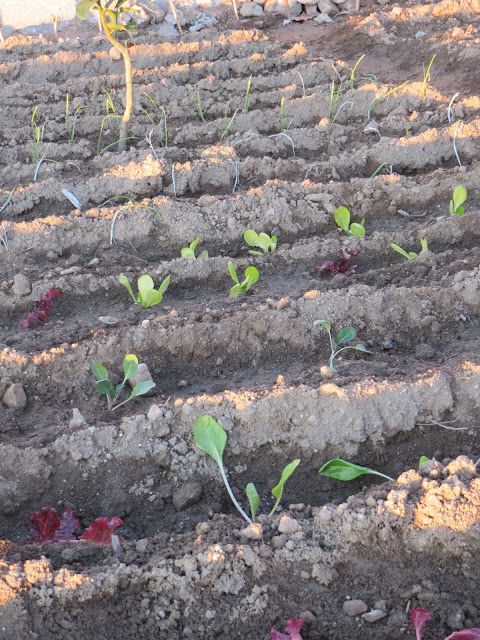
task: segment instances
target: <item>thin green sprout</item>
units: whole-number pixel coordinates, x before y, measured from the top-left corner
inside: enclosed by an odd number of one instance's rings
[[[11,190],[4,205],[0,208],[0,212],[1,214],[12,200],[13,194],[15,192],[16,188],[12,189],[14,190]]]
[[[421,98],[423,99],[426,97],[427,85],[430,75],[430,71],[434,60],[436,56],[436,54],[434,54],[430,62],[426,71],[425,70],[425,66],[423,63],[423,81],[421,93]]]
[[[405,81],[405,82],[390,90],[378,97],[374,99],[370,105],[368,110],[367,117],[370,118],[371,114],[371,113],[376,106],[378,104],[382,101],[386,99],[395,92],[403,87],[408,84],[409,81]]]
[[[67,133],[71,142],[74,140],[75,134],[76,121],[79,115],[79,113],[82,109],[86,109],[86,105],[78,106],[73,115],[73,124],[70,128],[69,111],[69,95],[70,94],[66,93],[66,101],[65,120],[65,124]]]
[[[228,120],[227,113],[228,106],[226,104],[224,112],[224,129],[220,137],[220,141],[224,140],[228,134],[229,129],[234,119],[234,118],[238,111],[238,109],[236,109],[230,120]]]
[[[139,139],[135,136],[128,136],[128,137],[120,139],[117,140],[103,148],[97,155],[100,155],[107,150],[112,147],[120,143],[121,142],[126,141],[132,139]]]
[[[165,109],[163,107],[159,107],[154,100],[149,94],[145,93],[145,95],[150,101],[157,112],[158,118],[153,118],[145,109],[141,109],[147,116],[154,127],[156,129],[159,140],[162,147],[168,147],[168,138],[167,117]],[[160,134],[161,129],[158,127],[163,124],[163,135]]]
[[[354,84],[355,72],[358,66],[365,56],[365,54],[362,54],[360,58],[358,59],[351,72],[350,81],[350,89],[352,89],[354,88]]]
[[[251,80],[252,76],[251,74],[248,80],[245,97],[244,104],[244,108],[245,112],[248,112],[249,108],[250,91],[251,87]]]
[[[370,177],[370,178],[374,178],[381,170],[384,166],[385,167],[389,175],[393,175],[393,165],[390,165],[386,162],[383,163],[379,165],[379,166]]]
[[[188,90],[191,98],[198,115],[202,121],[202,122],[206,122],[203,112],[201,102],[200,94],[198,90],[197,89],[197,94],[196,99],[192,88],[189,85]]]
[[[288,117],[285,112],[285,98],[283,97],[281,98],[280,107],[280,132],[283,133],[289,130],[293,122],[292,118],[289,123],[288,121]]]
[[[299,71],[298,73],[297,71],[297,75],[299,76],[301,82],[302,88],[302,97],[306,98],[306,91],[304,81],[302,76]]]

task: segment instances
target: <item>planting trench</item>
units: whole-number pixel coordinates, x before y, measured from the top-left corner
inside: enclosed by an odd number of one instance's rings
[[[135,97],[131,148],[122,154],[96,151],[115,141],[114,126],[107,127],[98,145],[107,89],[121,112],[123,89],[122,64],[109,59],[107,45],[91,25],[71,23],[62,43],[14,34],[0,45],[0,208],[14,188],[12,200],[0,214],[0,231],[9,247],[0,246],[0,398],[14,384],[23,385],[26,407],[0,407],[0,638],[159,638],[268,638],[272,624],[282,631],[288,618],[304,617],[303,638],[329,640],[351,636],[368,640],[413,638],[405,608],[419,606],[433,613],[424,638],[442,638],[457,629],[480,626],[478,567],[480,546],[479,411],[480,360],[479,355],[479,95],[469,76],[480,44],[474,18],[480,7],[446,0],[438,3],[376,6],[320,26],[306,23],[282,27],[278,17],[244,21],[243,30],[223,30],[232,17],[221,10],[219,27],[160,42],[152,24],[136,38],[133,53]],[[193,424],[200,415],[212,415],[228,432],[225,461],[234,493],[246,508],[245,484],[255,481],[264,515],[274,503],[270,493],[288,462],[299,457],[301,463],[286,485],[281,508],[255,529],[238,518],[212,461],[193,445]],[[74,510],[83,528],[100,516],[123,518],[121,550],[91,543],[28,544],[30,515],[46,506]],[[152,396],[138,398],[111,414],[95,389],[90,363],[103,362],[117,383],[127,352],[146,363],[156,385]],[[337,372],[328,371],[328,335],[314,320],[328,320],[335,330],[352,325],[373,356],[337,358]],[[123,272],[133,283],[146,272],[159,284],[169,273],[172,281],[161,303],[147,310],[135,306],[118,279]],[[319,467],[334,456],[381,470],[395,481],[366,476],[346,484],[317,475]],[[233,260],[240,275],[253,263],[261,274],[250,294],[229,299],[228,260]],[[19,327],[43,292],[54,287],[62,293],[52,301],[49,324],[24,330]],[[152,135],[156,157],[144,136],[150,132],[147,92],[168,115],[168,146]],[[278,236],[278,248],[270,255],[250,257],[242,235],[249,228]],[[360,249],[352,277],[314,270],[342,250]],[[334,212],[341,205],[349,208],[354,222],[366,217],[366,237],[353,239],[335,229]],[[37,124],[49,120],[39,153],[56,162],[32,163],[31,116],[37,104]],[[75,109],[84,104],[70,143],[64,125],[65,91]],[[333,125],[328,120],[330,86],[342,76],[341,109]],[[449,202],[458,183],[469,191],[463,216],[449,216]],[[347,613],[349,597],[383,613],[377,622]],[[197,236],[209,259],[184,261],[179,252]],[[420,253],[420,238],[427,238],[429,250],[408,261],[390,248],[391,242]],[[422,63],[437,53],[425,99],[421,98]],[[187,87],[200,91],[206,123],[196,115]],[[409,83],[375,106],[366,118],[372,100],[409,79]],[[280,132],[280,101],[283,96],[290,128]],[[239,109],[223,142],[225,103],[230,116]],[[350,90],[350,70],[363,52],[365,57]],[[76,210],[61,189],[72,192],[83,206]],[[248,77],[252,78],[248,112],[243,108]],[[133,198],[144,207],[129,207],[118,196]],[[420,455],[434,459],[417,472]],[[447,106],[458,90],[449,118]]]

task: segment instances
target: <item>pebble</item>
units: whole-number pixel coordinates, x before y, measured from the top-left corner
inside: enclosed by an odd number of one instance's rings
[[[177,511],[182,511],[199,502],[203,492],[203,488],[201,484],[197,482],[189,482],[173,492],[172,503]]]
[[[347,600],[343,603],[342,608],[344,613],[349,616],[354,617],[359,615],[368,611],[368,606],[361,600],[356,599],[354,600]]]
[[[370,611],[362,614],[361,618],[367,622],[372,623],[373,623],[383,618],[387,615],[386,612],[379,609],[374,609]]]
[[[85,418],[84,417],[81,413],[78,408],[73,408],[73,414],[72,418],[69,423],[69,427],[72,428],[77,428],[82,426],[86,424]]]
[[[239,13],[242,17],[254,17],[258,16],[263,15],[263,8],[255,2],[247,2],[242,3]]]
[[[273,536],[271,542],[273,547],[276,548],[282,548],[284,547],[286,543],[286,539],[284,535],[280,535],[276,536]]]
[[[431,346],[427,344],[418,344],[415,349],[415,357],[420,360],[428,359],[432,359],[435,355],[435,349]]]
[[[32,288],[29,279],[25,275],[21,274],[16,274],[14,277],[13,291],[15,295],[22,296],[28,295],[31,291]]]
[[[153,404],[150,408],[147,414],[147,418],[152,421],[156,421],[162,418],[163,416],[163,412],[161,408],[157,405]]]
[[[27,398],[23,386],[19,383],[15,383],[9,387],[3,397],[3,401],[6,406],[10,408],[19,409],[25,409],[27,402]]]
[[[327,15],[332,16],[336,15],[339,11],[338,6],[331,0],[319,0],[317,6],[320,12]]]
[[[101,323],[110,326],[115,326],[119,324],[119,320],[116,317],[112,316],[100,316],[98,319]]]
[[[145,553],[148,545],[149,541],[148,539],[140,539],[136,544],[136,551],[140,553]]]
[[[301,530],[301,526],[297,520],[287,515],[283,515],[280,520],[278,527],[278,530],[280,533],[291,534]]]

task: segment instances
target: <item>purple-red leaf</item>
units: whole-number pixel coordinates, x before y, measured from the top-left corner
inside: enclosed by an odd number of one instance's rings
[[[340,273],[346,276],[349,276],[355,273],[355,269],[356,269],[358,265],[349,265],[349,260],[353,257],[359,255],[360,250],[354,250],[350,253],[345,252],[344,250],[340,250],[339,254],[340,260],[336,263],[329,261],[324,262],[321,266],[314,267],[316,271],[322,271],[329,270],[336,275]]]
[[[72,509],[67,509],[64,513],[61,520],[60,527],[55,538],[59,541],[66,541],[75,539],[74,532],[80,528],[80,524],[77,518],[74,517],[73,514],[74,513]]]
[[[445,640],[480,640],[480,628],[472,628],[464,630],[460,631],[457,631],[448,636]]]
[[[35,542],[43,543],[48,542],[53,542],[56,538],[56,532],[60,529],[61,523],[60,519],[55,510],[50,507],[45,507],[39,512],[35,512],[30,519],[30,528],[31,534]]]
[[[90,540],[98,544],[111,544],[112,535],[116,527],[123,525],[123,521],[117,517],[113,517],[108,523],[108,518],[98,518],[88,527],[80,538],[82,540]]]
[[[300,633],[300,629],[304,622],[304,619],[289,619],[285,628],[285,632],[289,635],[285,635],[279,632],[273,627],[271,629],[271,633],[270,640],[302,640]]]
[[[46,293],[42,294],[41,299],[34,302],[34,308],[33,312],[29,313],[26,319],[20,322],[21,328],[30,328],[30,325],[39,323],[40,324],[46,324],[49,319],[49,311],[52,299],[60,295],[60,290],[54,289],[50,289],[46,291]]]
[[[410,620],[414,627],[416,632],[416,640],[421,640],[422,638],[424,628],[427,622],[433,618],[428,610],[420,609],[412,609],[410,613]]]

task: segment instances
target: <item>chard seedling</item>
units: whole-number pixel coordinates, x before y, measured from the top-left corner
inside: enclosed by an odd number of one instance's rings
[[[80,112],[82,109],[86,109],[86,105],[82,105],[76,108],[71,119],[69,112],[69,95],[67,92],[66,95],[65,123],[66,130],[70,141],[74,141],[75,133],[76,122]]]
[[[117,399],[124,388],[127,381],[136,375],[138,367],[138,358],[133,354],[129,354],[125,356],[123,363],[124,377],[123,382],[114,387],[108,377],[107,369],[99,363],[95,362],[91,364],[91,368],[94,375],[97,380],[96,385],[96,389],[99,394],[106,396],[107,400],[108,409],[113,411],[134,398],[145,394],[157,385],[151,380],[138,383],[133,388],[128,398],[120,403],[116,404]]]
[[[409,260],[417,258],[419,254],[412,252],[408,252],[403,249],[399,246],[393,243],[389,246]],[[428,251],[428,242],[426,238],[420,238],[421,250]]]
[[[197,238],[188,246],[190,247],[185,247],[181,249],[181,257],[187,259],[201,259],[208,258],[208,251],[202,251],[197,257],[195,254],[195,250],[201,238]]]
[[[206,122],[203,112],[202,107],[200,95],[199,91],[197,89],[196,95],[196,97],[193,91],[193,90],[190,86],[188,86],[188,90],[193,103],[198,115],[202,122]]]
[[[246,487],[246,492],[247,498],[249,502],[251,511],[252,519],[253,522],[256,522],[256,514],[258,507],[260,503],[260,497],[256,490],[254,483],[249,483]]]
[[[148,308],[162,302],[164,292],[167,290],[170,282],[170,275],[166,277],[157,290],[154,287],[153,279],[147,274],[141,276],[138,280],[138,296],[135,298],[128,278],[122,274],[119,278],[119,282],[126,287],[132,298],[136,304],[145,308]]]
[[[287,465],[284,469],[282,473],[281,478],[279,482],[272,490],[272,495],[277,499],[269,515],[272,516],[276,509],[280,501],[283,494],[283,490],[285,483],[295,470],[300,462],[299,458],[295,460]]]
[[[467,191],[465,187],[458,185],[453,192],[453,197],[450,203],[450,214],[453,215],[453,214],[460,215],[464,213],[464,207],[460,206],[466,201],[467,197]]]
[[[316,325],[320,325],[327,330],[329,337],[331,350],[331,354],[329,364],[329,368],[334,371],[337,371],[333,365],[333,361],[337,357],[339,353],[347,349],[357,350],[363,353],[372,354],[374,353],[365,348],[362,344],[358,344],[355,346],[347,346],[337,349],[340,345],[345,344],[355,338],[356,334],[356,330],[352,327],[346,327],[340,330],[335,341],[332,336],[331,331],[331,326],[329,322],[321,320],[317,320],[312,324]]]
[[[326,477],[337,479],[343,481],[350,481],[362,475],[369,474],[377,475],[387,479],[393,481],[394,479],[384,474],[366,467],[360,466],[344,460],[336,458],[327,462],[320,468],[318,473]]]
[[[350,213],[347,208],[342,206],[338,208],[335,212],[335,220],[338,226],[347,233],[350,237],[361,237],[365,236],[365,217],[361,220],[360,224],[356,223],[350,224]]]
[[[262,251],[252,250],[249,251],[249,254],[254,255],[263,255],[263,253],[268,253],[274,251],[277,245],[277,237],[275,236],[270,237],[265,233],[262,232],[259,234],[252,230],[247,230],[244,235],[244,239],[246,243],[250,246],[254,247],[258,247],[262,249]]]
[[[235,297],[241,294],[246,294],[249,290],[257,281],[259,277],[259,272],[255,267],[251,266],[247,267],[245,274],[245,280],[241,283],[239,282],[233,262],[229,261],[228,264],[228,268],[232,279],[236,284],[230,289],[229,297]]]
[[[118,23],[122,14],[132,10],[126,3],[126,0],[116,0],[114,10],[109,8],[112,4],[113,0],[80,0],[76,9],[76,13],[79,18],[86,20],[90,11],[96,11],[101,25],[104,32],[111,45],[117,49],[121,54],[123,58],[125,73],[126,95],[126,103],[125,110],[120,125],[120,137],[118,141],[118,151],[123,151],[127,148],[126,143],[129,138],[128,133],[128,125],[133,109],[133,93],[132,68],[129,47],[121,43],[117,38],[117,32],[122,31],[126,32],[131,35],[136,34],[136,27],[134,22],[123,24]]]
[[[426,97],[427,85],[430,75],[430,71],[434,60],[436,56],[436,53],[431,59],[427,69],[425,69],[425,65],[423,63],[423,81],[421,93],[421,98],[423,99]]]

